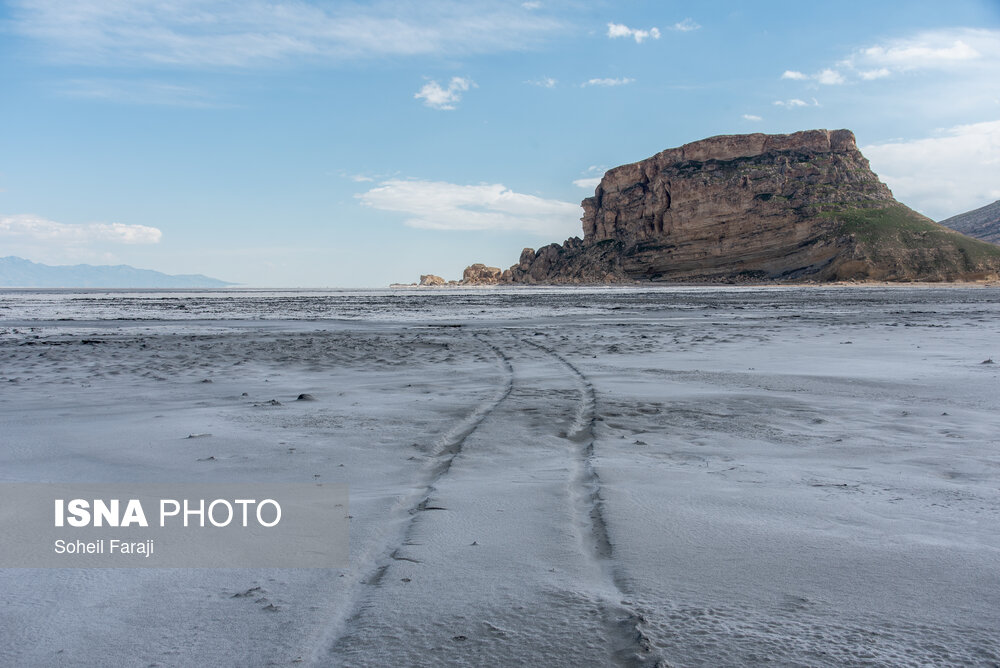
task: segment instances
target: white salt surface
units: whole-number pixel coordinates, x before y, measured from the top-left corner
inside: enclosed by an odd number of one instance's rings
[[[732,289],[165,293],[0,292],[0,481],[338,482],[350,485],[351,567],[342,570],[138,569],[0,569],[0,666],[262,666],[439,666],[998,665],[1000,649],[1000,362],[1000,312],[996,288]]]

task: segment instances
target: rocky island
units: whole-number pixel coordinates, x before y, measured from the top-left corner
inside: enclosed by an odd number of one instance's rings
[[[522,252],[519,262],[506,270],[475,264],[466,269],[461,284],[582,284],[632,282],[683,282],[716,283],[866,281],[963,281],[996,279],[1000,271],[1000,246],[964,236],[921,215],[895,200],[887,186],[872,172],[849,130],[809,130],[786,135],[755,134],[718,136],[666,150],[644,160],[608,170],[592,196],[582,201],[583,237]]]

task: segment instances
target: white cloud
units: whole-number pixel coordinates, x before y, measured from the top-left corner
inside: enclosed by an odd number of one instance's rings
[[[382,182],[376,187],[357,196],[364,205],[380,210],[406,214],[405,225],[417,228],[441,230],[517,230],[545,236],[562,238],[579,233],[582,211],[578,205],[515,192],[500,184],[460,185],[444,182],[394,179]]]
[[[469,79],[458,77],[453,77],[446,88],[442,87],[437,81],[432,80],[427,83],[414,95],[414,99],[423,99],[425,105],[435,109],[444,110],[454,110],[456,105],[462,98],[462,93],[477,85]]]
[[[135,81],[108,79],[75,79],[62,83],[58,92],[68,97],[116,102],[120,103],[144,105],[159,105],[181,107],[208,108],[221,106],[211,93],[197,88],[153,81]]]
[[[794,70],[787,70],[781,75],[781,79],[795,80],[802,81],[814,80],[823,85],[837,85],[845,83],[846,79],[839,71],[828,68],[814,75],[808,75],[802,72]]]
[[[820,84],[827,85],[837,85],[845,83],[845,79],[841,73],[835,70],[829,69],[825,69],[815,76],[815,78]]]
[[[648,30],[630,28],[624,24],[608,23],[608,29],[607,36],[612,39],[617,38],[633,38],[636,43],[642,43],[646,38],[658,39],[662,36],[658,28],[653,27]]]
[[[961,39],[954,39],[938,34],[925,34],[924,36],[908,40],[899,40],[883,45],[878,45],[866,48],[855,56],[858,60],[891,67],[902,70],[949,67],[955,64],[980,58],[982,54],[975,48]]]
[[[800,99],[794,98],[787,100],[777,100],[773,102],[774,105],[790,109],[795,108],[801,108],[810,106],[811,104]],[[815,106],[819,106],[817,102]]]
[[[864,80],[873,80],[886,77],[891,75],[891,71],[887,68],[884,67],[870,70],[864,70],[859,72],[859,76]]]
[[[861,80],[868,81],[884,78],[900,72],[944,72],[957,75],[978,73],[985,76],[1000,77],[1000,30],[959,28],[927,31],[858,49],[836,64],[840,68],[855,72]]]
[[[609,87],[626,85],[634,82],[636,79],[629,78],[592,78],[580,85],[584,87],[593,86],[600,86]]]
[[[758,122],[763,120],[761,116],[750,114],[743,114],[742,118],[747,121]]]
[[[862,152],[870,161],[873,169],[892,190],[897,199],[936,220],[940,220],[987,204],[1000,198],[1000,120],[957,126],[939,132],[937,136],[907,141],[897,141],[860,147]]]
[[[126,244],[156,244],[162,239],[162,232],[156,228],[139,225],[128,225],[120,223],[105,223],[71,224],[61,223],[30,214],[0,216],[0,237],[12,237],[66,245],[100,242],[108,242]]]
[[[847,93],[855,103],[862,101],[870,109],[905,109],[911,128],[924,121],[924,128],[994,117],[996,110],[996,82],[1000,80],[1000,29],[949,28],[917,32],[897,38],[881,40],[844,53],[841,58],[811,74],[796,70],[786,70],[781,78],[802,81],[814,89],[820,85],[854,84]]]
[[[685,18],[685,19],[673,25],[674,30],[682,32],[687,32],[697,30],[702,27],[691,18]]]
[[[498,0],[426,0],[418,4],[378,0],[371,3],[318,3],[260,0],[175,0],[13,0],[8,26],[20,34],[41,41],[44,53],[56,61],[118,66],[140,64],[181,67],[241,67],[303,59],[333,61],[386,56],[457,55],[515,50],[528,47],[564,27],[562,22],[533,11],[535,2],[520,6]]]
[[[542,5],[542,3],[534,0],[528,0],[530,1],[520,3],[524,9],[530,10],[534,10],[539,9]]]
[[[556,86],[558,82],[556,79],[549,77],[542,77],[542,78],[535,80],[526,81],[525,83],[535,86],[546,88],[552,88]]]
[[[591,165],[583,173],[587,175],[572,181],[573,185],[582,188],[593,190],[601,181],[607,170],[607,166]]]

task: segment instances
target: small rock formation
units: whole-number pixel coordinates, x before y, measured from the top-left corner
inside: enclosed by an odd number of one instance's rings
[[[608,170],[592,197],[583,200],[583,236],[522,253],[518,263],[498,276],[503,283],[598,283],[651,281],[720,282],[757,282],[859,280],[974,280],[996,277],[1000,269],[1000,248],[960,235],[899,204],[870,168],[849,130],[814,130],[785,135],[752,134],[714,137],[662,152],[646,160]],[[462,283],[492,282],[495,269],[477,265],[468,268]]]
[[[986,206],[940,221],[940,224],[955,230],[963,234],[995,244],[1000,244],[1000,200]]]
[[[421,275],[419,283],[420,286],[441,286],[446,284],[446,280],[439,276],[431,274]]]
[[[501,269],[497,267],[490,267],[481,263],[477,263],[466,267],[463,273],[463,277],[459,284],[464,285],[494,285],[499,283],[503,273]]]

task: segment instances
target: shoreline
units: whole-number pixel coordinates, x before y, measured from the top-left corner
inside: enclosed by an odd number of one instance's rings
[[[740,288],[775,288],[786,287],[790,288],[857,287],[918,288],[931,287],[1000,287],[1000,279],[971,281],[842,281],[820,282],[742,282],[738,283],[710,282],[657,282],[647,281],[603,283],[536,283],[532,284],[510,283],[455,284],[435,285],[405,284],[393,283],[384,289],[403,290],[453,290],[510,288],[514,289],[531,288],[662,288]]]

